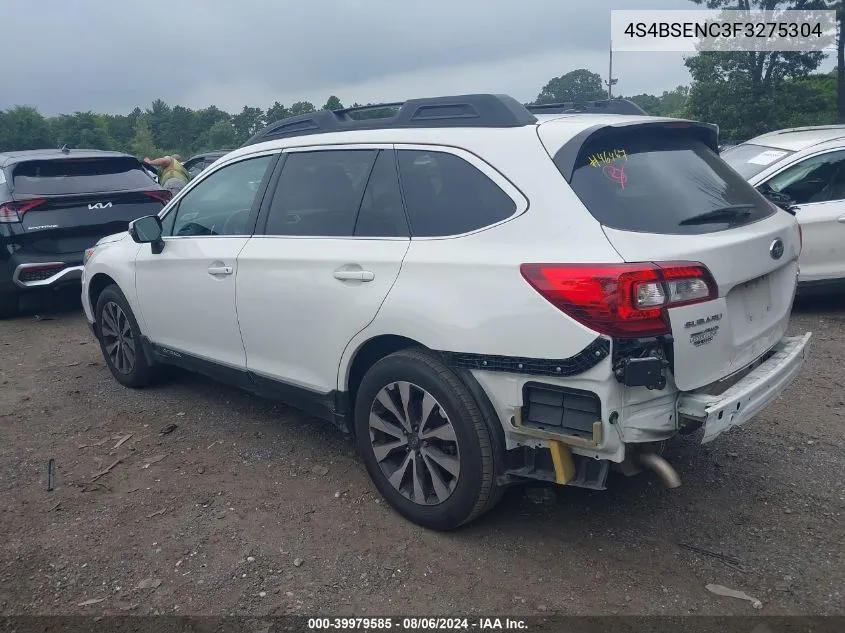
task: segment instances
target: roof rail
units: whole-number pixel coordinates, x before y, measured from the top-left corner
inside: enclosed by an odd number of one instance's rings
[[[431,128],[464,127],[498,128],[519,127],[537,123],[536,117],[523,105],[508,95],[488,94],[462,95],[414,99],[397,103],[376,104],[335,110],[324,110],[292,117],[271,123],[247,140],[242,147],[278,138],[355,130],[364,130],[402,128]],[[349,114],[385,108],[398,108],[394,116],[373,118],[353,117]]]
[[[631,101],[624,99],[605,100],[578,102],[567,102],[544,104],[531,104],[526,106],[529,111],[536,114],[561,114],[566,113],[636,115],[649,115],[646,111]]]

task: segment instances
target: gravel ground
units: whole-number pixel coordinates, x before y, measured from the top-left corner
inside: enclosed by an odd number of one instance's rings
[[[0,614],[81,614],[85,613],[310,615],[605,614],[845,614],[845,301],[797,306],[792,332],[814,331],[810,361],[793,387],[752,423],[702,448],[694,438],[676,442],[668,453],[685,485],[666,491],[653,476],[611,477],[605,493],[565,488],[514,490],[492,513],[464,529],[447,535],[426,531],[400,518],[379,499],[350,443],[331,427],[301,414],[195,376],[179,375],[167,385],[144,391],[125,390],[112,379],[76,305],[47,304],[40,312],[0,323],[0,535]],[[713,595],[704,589],[709,582],[742,590],[764,602],[761,612],[745,601]],[[56,489],[46,491],[46,463],[56,461]]]

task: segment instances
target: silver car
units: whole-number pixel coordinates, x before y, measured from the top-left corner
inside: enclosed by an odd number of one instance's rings
[[[803,232],[803,248],[800,258],[799,293],[804,294],[828,294],[845,290],[845,125],[835,125],[785,129],[765,134],[723,151],[720,156],[764,194],[790,200]]]

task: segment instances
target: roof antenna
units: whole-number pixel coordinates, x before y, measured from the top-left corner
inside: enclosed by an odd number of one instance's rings
[[[69,155],[70,149],[65,143],[61,148],[61,152]]]

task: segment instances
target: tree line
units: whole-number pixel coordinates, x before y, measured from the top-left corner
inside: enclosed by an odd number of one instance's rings
[[[638,94],[626,96],[651,115],[688,118],[718,124],[722,139],[745,140],[763,132],[786,127],[845,122],[845,41],[838,37],[837,69],[829,73],[817,72],[826,57],[822,52],[702,52],[684,60],[692,81],[660,95]],[[246,106],[238,113],[228,113],[215,106],[194,110],[157,99],[146,109],[137,108],[125,115],[80,112],[44,117],[33,106],[18,106],[0,112],[0,151],[68,146],[120,150],[142,157],[178,153],[185,157],[204,150],[236,148],[267,123],[317,110],[312,102],[302,101],[285,106],[277,101],[268,107]],[[606,99],[602,76],[587,69],[575,69],[547,81],[533,103],[547,103]],[[734,9],[836,9],[843,29],[843,0],[693,0],[711,8]],[[338,96],[330,96],[321,109],[338,109],[344,107]]]

